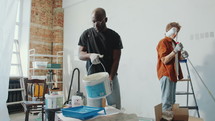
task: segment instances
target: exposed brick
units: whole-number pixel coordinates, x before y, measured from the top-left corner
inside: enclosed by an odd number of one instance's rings
[[[45,54],[49,55],[50,54],[54,54],[56,55],[58,51],[62,51],[63,49],[63,23],[64,15],[62,5],[62,0],[32,0],[31,20],[30,33],[30,49],[34,49],[36,50],[36,54]],[[52,62],[55,63],[57,62],[57,58],[38,57],[34,60],[39,61],[46,61],[50,63]],[[36,70],[34,75],[43,75],[47,73],[47,70]],[[57,71],[58,79],[62,81],[62,71]],[[61,64],[63,64],[63,58],[59,58],[58,61]],[[30,65],[32,68],[32,59],[30,59]],[[32,69],[29,74],[32,75]],[[62,89],[62,85],[60,85],[61,87]]]

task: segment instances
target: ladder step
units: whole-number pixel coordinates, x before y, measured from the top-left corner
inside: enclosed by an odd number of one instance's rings
[[[177,80],[180,81],[191,81],[191,79],[180,79],[182,80]]]
[[[18,52],[13,52],[13,54],[21,54]]]
[[[180,63],[187,63],[187,59],[183,59],[185,60],[179,60]]]
[[[22,101],[18,101],[14,102],[8,102],[7,105],[20,104],[24,102]]]
[[[176,92],[176,95],[191,95],[195,93],[187,92]]]
[[[22,66],[19,64],[11,64],[11,66]]]
[[[23,91],[25,89],[23,88],[17,88],[13,89],[8,89],[8,91]]]
[[[180,108],[186,108],[196,110],[198,110],[198,106],[180,106]]]
[[[21,76],[10,76],[11,79],[24,78]]]

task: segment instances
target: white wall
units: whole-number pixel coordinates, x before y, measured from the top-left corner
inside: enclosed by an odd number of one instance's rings
[[[122,106],[130,113],[135,113],[141,116],[150,117],[154,118],[154,106],[161,102],[160,84],[157,78],[156,71],[156,63],[157,59],[156,50],[156,46],[159,40],[163,38],[166,24],[173,21],[179,22],[182,26],[182,27],[178,40],[184,44],[184,48],[190,53],[190,59],[208,87],[211,91],[211,93],[215,95],[215,90],[213,87],[215,83],[213,80],[214,77],[215,65],[214,61],[215,57],[215,40],[214,36],[215,26],[214,22],[215,18],[214,14],[215,8],[215,0],[201,0],[197,1],[193,0],[162,0],[111,0],[73,0],[73,3],[69,0],[64,0],[64,11],[65,15],[64,32],[64,82],[65,92],[67,92],[70,81],[73,68],[77,67],[81,69],[81,76],[85,76],[85,62],[79,61],[77,58],[77,46],[79,38],[83,31],[91,26],[91,11],[97,7],[102,7],[106,9],[108,19],[107,26],[118,32],[121,36],[124,47],[119,68],[119,77],[121,89]],[[213,111],[215,108],[215,104],[204,86],[194,72],[193,68],[189,65],[198,103],[200,110],[200,115],[207,121],[211,121],[215,119]],[[73,92],[77,90],[77,84],[74,83]],[[190,112],[190,115],[196,116],[196,112]],[[182,99],[178,99],[180,102]]]

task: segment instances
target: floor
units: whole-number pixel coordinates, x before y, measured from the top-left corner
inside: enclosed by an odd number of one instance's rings
[[[23,112],[13,112],[15,113],[10,113],[10,116],[9,114],[11,121],[24,121],[25,119],[25,113]],[[29,117],[29,121],[42,121],[38,118],[40,117],[37,115],[30,114]]]

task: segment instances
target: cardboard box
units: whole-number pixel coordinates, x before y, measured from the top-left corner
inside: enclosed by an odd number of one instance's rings
[[[201,118],[198,118],[190,116],[189,115],[189,120],[187,121],[205,121]]]
[[[173,109],[175,109],[179,108],[179,104],[174,104],[173,107]]]
[[[160,121],[160,120],[162,117],[162,104],[159,104],[154,107],[155,113],[155,117],[156,121]]]
[[[174,118],[173,116],[173,121],[188,121],[188,109],[186,108],[176,108],[174,109],[173,107]]]
[[[179,104],[174,104],[173,107],[173,112],[174,114],[173,121],[188,121],[188,115],[189,117],[188,112],[188,108],[179,108]],[[159,104],[154,107],[155,111],[155,113],[156,121],[160,121],[162,118],[162,104]]]

